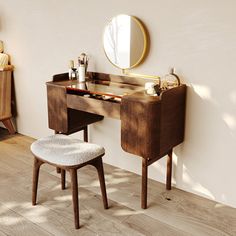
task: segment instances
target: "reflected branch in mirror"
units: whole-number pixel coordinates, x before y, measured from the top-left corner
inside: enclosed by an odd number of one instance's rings
[[[147,44],[148,40],[148,36],[146,30],[141,21],[136,18],[132,16],[126,15],[119,15],[114,17],[105,28],[103,38],[103,42],[104,50],[105,54],[110,62],[117,67],[121,69],[129,69],[134,67],[140,64],[146,54],[148,46]]]

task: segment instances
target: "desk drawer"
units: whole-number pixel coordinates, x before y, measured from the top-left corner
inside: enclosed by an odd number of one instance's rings
[[[67,94],[67,107],[70,108],[83,111],[92,113],[100,115],[107,117],[115,118],[116,119],[120,119],[120,103],[117,103],[109,101],[99,100],[94,98],[90,98],[79,96],[80,95]]]

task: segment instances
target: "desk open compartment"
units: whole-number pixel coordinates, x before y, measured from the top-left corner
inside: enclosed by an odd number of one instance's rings
[[[103,119],[103,116],[96,114],[94,114],[81,110],[74,109],[67,106],[67,91],[64,86],[56,85],[48,81],[47,86],[48,108],[48,123],[50,128],[58,132],[66,134],[70,134],[79,131],[88,125],[94,123]],[[80,96],[74,95],[68,95],[71,96],[78,96],[77,104],[80,100]]]
[[[108,116],[116,119],[120,119],[120,103],[118,102],[113,102],[104,100],[100,100],[92,97],[86,97],[80,96],[73,94],[67,94],[67,107],[70,108],[82,111],[84,111],[104,116]]]

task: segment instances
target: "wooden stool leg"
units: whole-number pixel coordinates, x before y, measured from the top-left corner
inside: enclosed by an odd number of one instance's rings
[[[166,183],[166,188],[167,190],[171,190],[171,186],[172,170],[172,149],[171,149],[168,154],[167,159],[167,168]]]
[[[73,204],[74,216],[75,228],[78,229],[79,227],[79,208],[78,191],[78,187],[77,174],[77,170],[75,169],[70,169],[71,180],[72,190],[72,196]]]
[[[61,173],[61,169],[58,167],[56,167],[56,170],[57,174]],[[54,134],[55,132],[55,134],[59,134],[59,132],[55,130]]]
[[[10,134],[15,134],[16,132],[11,120],[11,118],[4,120],[2,120],[2,122],[4,125],[8,130]]]
[[[62,190],[66,189],[66,185],[65,187],[66,181],[66,171],[63,169],[61,169],[61,186]]]
[[[87,142],[88,142],[88,126],[85,126],[84,131],[84,141]]]
[[[93,164],[96,168],[97,169],[100,185],[103,201],[104,209],[108,209],[108,203],[106,191],[106,187],[105,183],[104,172],[103,166],[102,157],[100,157],[96,159]]]
[[[32,193],[32,205],[36,205],[37,195],[38,182],[39,174],[40,167],[43,163],[43,162],[39,160],[35,157],[34,160],[33,174],[33,178]]]
[[[144,209],[148,208],[147,207],[147,192],[148,176],[148,160],[145,158],[143,158],[142,161],[142,182],[141,199],[141,207]]]

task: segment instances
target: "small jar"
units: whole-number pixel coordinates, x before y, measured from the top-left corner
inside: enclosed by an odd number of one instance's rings
[[[149,82],[145,83],[145,89],[147,94],[150,95],[156,95],[156,92],[154,88],[155,84],[154,82]]]

